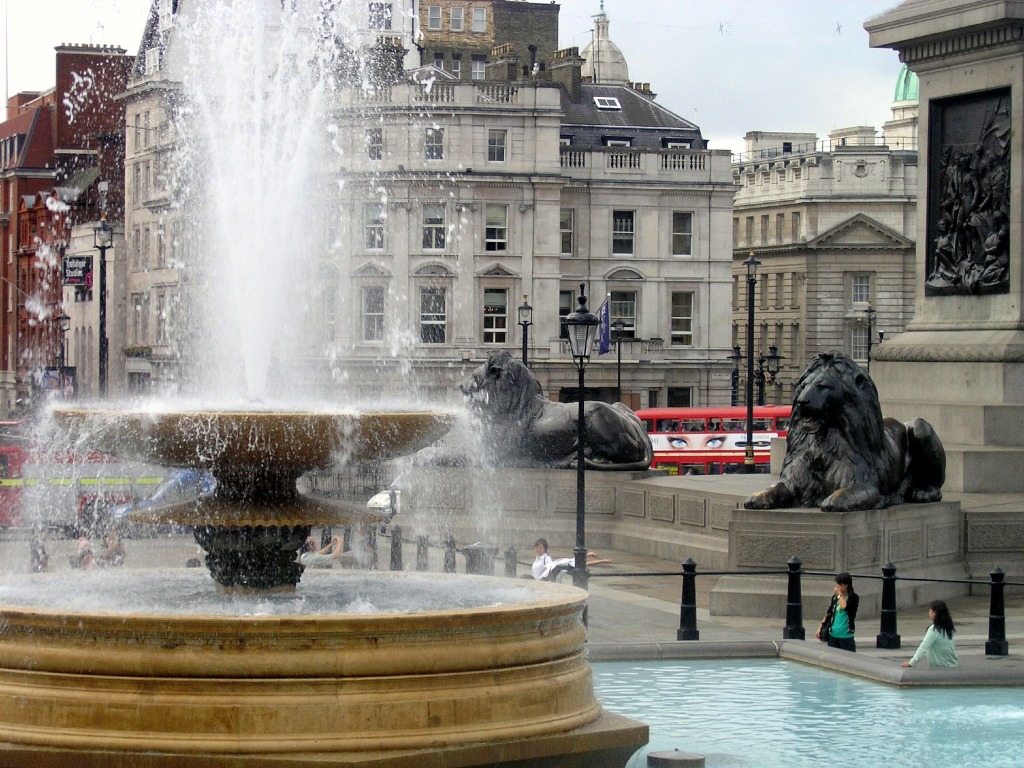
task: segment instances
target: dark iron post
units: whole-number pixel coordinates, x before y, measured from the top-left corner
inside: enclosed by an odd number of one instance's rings
[[[1004,583],[1003,584],[1005,574],[1001,568],[997,567],[990,572],[991,580],[990,584],[991,592],[989,622],[989,634],[985,646],[985,656],[1003,656],[1008,655],[1008,645],[1005,632]]]
[[[882,568],[883,577],[882,582],[882,599],[880,615],[880,631],[876,638],[876,647],[882,649],[899,649],[901,645],[901,638],[897,631],[896,580],[896,567],[890,560]]]
[[[429,570],[429,540],[426,535],[417,536],[416,570],[422,572]]]
[[[403,571],[402,531],[400,526],[396,525],[391,528],[390,568],[391,571]]]
[[[455,573],[456,569],[456,544],[454,536],[449,536],[444,541],[444,562],[443,569],[445,573]]]
[[[690,557],[682,563],[683,573],[682,590],[680,610],[680,626],[677,632],[677,641],[699,640],[699,632],[697,628],[695,579],[696,573],[696,562]]]
[[[786,624],[783,634],[783,639],[805,640],[805,630],[802,623],[801,571],[802,561],[794,556],[787,562],[788,570],[787,606]]]
[[[506,577],[515,578],[517,575],[517,550],[511,546],[506,549],[504,554],[505,564],[504,572]]]
[[[746,442],[744,464],[744,473],[755,473],[755,462],[753,440],[754,378],[754,346],[755,312],[754,306],[756,281],[756,269],[760,262],[751,251],[748,259],[744,262],[747,272],[747,300],[748,304],[747,327],[747,370],[746,393]]]

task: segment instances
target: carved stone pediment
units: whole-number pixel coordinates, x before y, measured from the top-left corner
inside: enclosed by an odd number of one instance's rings
[[[914,243],[894,230],[863,214],[857,214],[808,242],[808,247],[819,248],[858,249],[876,249],[883,248],[902,249],[914,247]]]
[[[477,273],[479,277],[518,277],[518,274],[500,263],[497,263],[485,268]]]
[[[392,277],[391,273],[376,263],[368,262],[353,270],[352,277],[365,279],[370,278],[388,278]]]

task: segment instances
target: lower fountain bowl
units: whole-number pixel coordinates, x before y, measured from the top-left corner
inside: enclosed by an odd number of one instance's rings
[[[587,594],[571,586],[487,577],[348,571],[316,574],[322,588],[360,603],[363,594],[407,593],[411,602],[421,601],[418,590],[473,596],[468,607],[449,607],[413,612],[294,614],[288,606],[305,601],[300,593],[287,598],[283,608],[256,601],[257,615],[207,615],[198,599],[196,612],[159,613],[69,608],[44,602],[46,609],[14,605],[0,592],[0,690],[0,742],[66,755],[102,752],[204,756],[428,750],[475,743],[527,740],[580,728],[600,718],[601,708],[593,693],[581,617]],[[81,574],[74,590],[95,595],[101,574]],[[162,581],[163,570],[130,573],[131,578]],[[45,574],[35,577],[34,585],[45,583]]]

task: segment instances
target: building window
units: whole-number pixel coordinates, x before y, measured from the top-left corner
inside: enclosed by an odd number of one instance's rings
[[[382,150],[383,140],[381,127],[366,130],[366,142],[368,159],[373,160],[382,160]]]
[[[672,255],[692,255],[692,249],[693,215],[691,212],[681,212],[677,211],[673,212],[672,225]]]
[[[487,9],[483,7],[474,7],[472,10],[472,31],[476,33],[482,33],[487,31]]]
[[[616,321],[620,319],[623,321],[622,338],[635,338],[636,320],[636,293],[632,291],[612,291],[610,295],[609,316]]]
[[[593,99],[596,107],[601,110],[617,111],[621,110],[621,105],[619,101],[616,97],[596,96]]]
[[[159,223],[156,230],[156,268],[160,269],[166,267],[165,233],[165,228],[163,224]]]
[[[436,69],[443,70],[444,68],[444,56],[442,52],[435,52],[434,57],[434,65]]]
[[[488,162],[505,162],[506,156],[506,145],[507,131],[490,129],[488,132]]]
[[[442,27],[442,10],[441,6],[432,6],[428,6],[428,30],[436,31],[440,31]]]
[[[871,279],[869,275],[853,275],[851,279],[851,300],[853,304],[871,304]]]
[[[688,387],[667,387],[666,407],[692,407],[692,388]]]
[[[613,215],[612,250],[613,254],[630,255],[634,253],[634,231],[635,211],[628,211],[614,210]]]
[[[768,244],[769,228],[769,215],[762,215],[760,218],[760,242],[763,246]]]
[[[147,226],[142,229],[142,244],[140,256],[140,269],[145,270],[149,268],[150,254],[150,228]]]
[[[383,204],[364,204],[364,219],[365,247],[369,250],[380,250],[384,248],[384,236],[385,212]]]
[[[162,345],[168,343],[168,322],[168,315],[167,296],[163,293],[157,294],[156,321],[156,343]]]
[[[140,293],[136,293],[131,296],[132,311],[131,334],[132,343],[138,344],[144,341],[143,330],[143,318],[145,309],[144,304],[144,296]]]
[[[423,222],[422,231],[422,248],[430,250],[440,250],[445,248],[445,208],[444,204],[431,203],[422,205]]]
[[[482,56],[474,55],[471,62],[471,79],[474,80],[481,81],[486,79],[486,58]]]
[[[155,74],[160,68],[160,49],[156,47],[145,50],[145,75],[149,76]]]
[[[566,255],[574,255],[574,209],[562,208],[560,211],[560,232],[561,254]]]
[[[143,115],[143,144],[147,149],[151,144],[150,121],[150,112],[146,111]]]
[[[745,217],[745,245],[753,245],[753,228],[754,220],[752,216]]]
[[[452,58],[451,67],[451,72],[453,76],[457,79],[461,79],[461,55],[453,54]]]
[[[799,241],[800,237],[801,216],[799,212],[793,212],[791,218],[791,235],[794,242]]]
[[[443,160],[444,156],[444,129],[440,128],[427,128],[425,134],[425,160]]]
[[[133,188],[132,186],[133,197],[136,207],[142,202],[142,188],[141,181],[142,163],[136,163],[133,167]]]
[[[390,30],[392,27],[392,3],[372,2],[368,6],[368,25],[370,30]]]
[[[420,332],[421,342],[425,343],[440,344],[446,342],[446,293],[444,288],[422,288],[420,295]]]
[[[508,302],[506,289],[485,289],[484,294],[483,321],[483,343],[505,344],[507,340],[508,318]]]
[[[868,337],[868,330],[866,325],[856,324],[851,327],[851,356],[858,361],[867,361]]]
[[[142,146],[141,141],[141,113],[136,113],[134,116],[134,148],[136,151],[140,150]],[[7,162],[5,161],[4,165],[6,166]],[[7,145],[5,142],[5,149]]]
[[[775,240],[777,244],[782,244],[784,237],[784,226],[785,218],[784,214],[776,214],[775,221]]]
[[[693,292],[672,292],[671,297],[671,339],[670,344],[674,346],[693,346]]]
[[[485,251],[506,251],[508,244],[508,206],[499,204],[486,204],[485,209]]]
[[[802,179],[802,169],[797,167],[793,169],[793,180],[796,181]]]
[[[559,292],[559,339],[568,339],[568,327],[565,321],[568,315],[575,311],[575,295],[573,291],[569,290],[563,290]]]
[[[739,217],[734,217],[732,221],[732,242],[734,248],[739,246]]]
[[[780,185],[786,181],[786,170],[779,170],[777,173],[777,181]]]
[[[362,336],[363,341],[382,341],[384,336],[384,307],[385,295],[383,286],[364,286],[362,290],[361,310]]]
[[[451,31],[458,32],[464,31],[464,7],[452,7],[450,10],[450,25]]]

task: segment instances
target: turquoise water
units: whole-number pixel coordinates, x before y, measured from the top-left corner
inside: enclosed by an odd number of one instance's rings
[[[650,744],[631,759],[627,768],[646,768],[646,753],[677,749],[706,756],[706,768],[730,768],[737,766],[816,768],[829,764],[846,768],[945,768],[1020,768],[1024,763],[1024,689],[979,687],[901,689],[792,662],[777,660],[727,660],[715,661],[607,662],[592,664],[597,694],[605,709],[648,723],[651,733]]]

